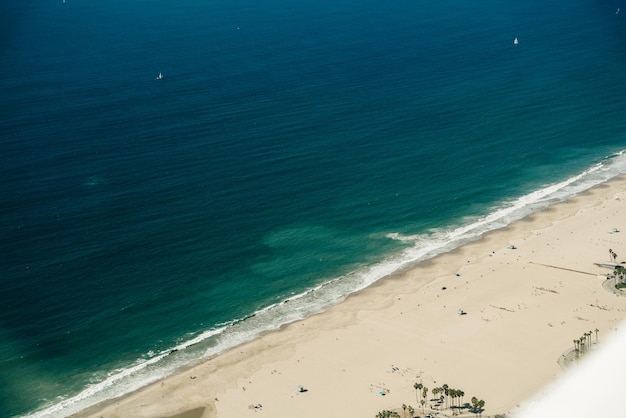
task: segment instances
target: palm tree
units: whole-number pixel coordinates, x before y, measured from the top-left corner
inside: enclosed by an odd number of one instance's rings
[[[471,398],[472,411],[478,416],[478,407],[479,401],[475,396]]]
[[[405,416],[406,416],[406,412],[407,406],[406,404],[402,404],[403,414]]]
[[[449,395],[452,399],[450,408],[454,408],[455,400],[457,396],[456,391],[456,389],[449,389],[448,391]]]
[[[483,409],[484,410],[485,401],[484,400],[480,400],[478,404],[479,410],[479,416],[483,415],[482,414]]]
[[[459,404],[460,408],[463,402],[463,397],[465,393],[461,390],[458,390],[458,394],[461,399]]]
[[[414,408],[410,405],[408,407],[410,418],[413,418],[414,416],[414,410],[415,412]]]
[[[415,383],[413,386],[416,391],[416,400],[418,403],[419,405],[418,394],[418,390],[421,398],[421,389],[423,388],[423,384],[421,383]]]
[[[617,265],[614,267],[615,285],[622,284],[626,278],[626,269],[621,265]]]
[[[473,412],[478,416],[482,414],[483,408],[485,404],[485,400],[479,400],[475,397],[472,397],[471,401]]]
[[[428,388],[425,386],[423,386],[422,391],[422,398],[420,402],[421,402],[423,411],[424,413],[424,406],[426,402],[426,397],[428,393]]]
[[[442,385],[442,387],[445,396],[446,408],[448,408],[448,402],[449,390],[449,386],[446,384]]]
[[[599,329],[596,328],[595,330],[596,338],[596,345],[598,342],[598,335]]]

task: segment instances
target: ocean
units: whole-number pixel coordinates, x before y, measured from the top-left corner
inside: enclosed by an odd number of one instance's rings
[[[452,249],[555,202],[561,201],[626,171],[626,125],[623,102],[626,90],[626,11],[619,13],[619,2],[582,0],[565,4],[541,1],[442,1],[267,0],[146,1],[36,0],[0,4],[0,417],[65,417],[99,401],[117,397],[266,332],[323,310],[393,272]]]

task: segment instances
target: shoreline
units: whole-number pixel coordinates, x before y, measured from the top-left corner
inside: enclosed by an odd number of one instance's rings
[[[608,243],[605,236],[614,227],[621,228],[626,210],[615,197],[626,199],[626,178],[620,176],[501,228],[485,234],[482,238],[393,274],[354,294],[324,312],[284,326],[123,397],[95,405],[72,416],[190,416],[192,412],[199,417],[232,417],[255,411],[250,405],[263,404],[262,410],[273,417],[318,416],[329,410],[337,411],[336,416],[372,416],[384,409],[397,409],[403,404],[411,404],[420,413],[412,382],[422,382],[430,388],[443,383],[464,389],[467,401],[474,395],[486,401],[485,414],[508,413],[561,374],[558,364],[559,356],[587,326],[600,328],[606,336],[626,314],[626,302],[603,290],[598,277],[610,271],[596,266],[592,263],[606,261],[609,247],[598,249],[602,245],[613,245],[618,254],[625,241],[616,233]],[[594,312],[587,300],[591,295],[612,308],[608,311]],[[579,279],[580,273],[546,266],[577,269],[597,276]],[[295,390],[301,385],[310,389],[303,394]],[[384,396],[377,395],[380,388],[390,391]],[[456,315],[462,308],[468,315]],[[593,225],[604,224],[597,232]]]

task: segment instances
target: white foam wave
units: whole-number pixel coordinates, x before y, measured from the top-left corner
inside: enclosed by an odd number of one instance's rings
[[[157,354],[153,352],[148,353],[149,358],[146,360],[138,359],[136,363],[132,366],[117,370],[112,373],[104,380],[90,385],[80,393],[70,398],[65,399],[45,409],[25,416],[29,418],[60,417],[66,416],[97,402],[102,399],[96,395],[101,394],[118,383],[136,375],[150,366],[158,363],[171,354],[199,343],[223,331],[225,327],[220,328],[207,331],[168,350],[164,350]],[[155,381],[164,376],[163,373],[144,376],[139,380],[135,380],[124,384],[125,389],[124,394],[130,392]],[[82,403],[91,399],[95,399],[87,404]]]
[[[79,411],[98,402],[128,393],[172,373],[184,363],[215,355],[242,343],[255,339],[262,333],[276,329],[283,325],[303,319],[342,301],[350,294],[363,289],[406,266],[454,249],[468,242],[480,238],[484,233],[500,228],[554,203],[561,201],[626,172],[626,152],[622,151],[605,159],[579,174],[558,183],[549,185],[501,205],[486,216],[467,220],[462,226],[435,231],[428,234],[404,235],[396,232],[387,234],[388,238],[409,244],[407,248],[383,261],[325,282],[282,301],[263,308],[243,318],[224,324],[196,336],[170,349],[156,353],[152,352],[142,361],[131,366],[114,372],[104,380],[91,385],[77,395],[63,400],[45,409],[26,416],[30,418],[44,418],[66,416]],[[211,346],[202,349],[197,357],[181,356],[180,361],[166,362],[174,352],[183,352],[190,347],[204,343],[211,338]]]
[[[419,261],[423,255],[433,256],[432,252],[444,246],[446,251],[458,246],[459,241],[463,243],[479,237],[486,232],[503,227],[530,214],[547,207],[552,204],[563,201],[579,193],[591,188],[620,174],[626,172],[626,155],[623,151],[611,157],[607,157],[603,162],[596,164],[579,174],[557,183],[549,185],[522,196],[510,202],[506,202],[485,216],[473,219],[454,229],[439,231],[430,235],[404,235],[397,233],[390,233],[386,236],[391,239],[414,244],[406,253],[415,261]]]

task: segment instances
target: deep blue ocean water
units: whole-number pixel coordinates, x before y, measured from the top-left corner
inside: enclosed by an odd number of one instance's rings
[[[626,11],[616,14],[620,1],[583,1],[564,4],[534,0],[467,2],[310,0],[154,1],[35,0],[0,4],[0,416],[65,416],[101,400],[121,395],[198,360],[325,308],[397,269],[448,250],[554,202],[562,200],[626,170],[626,124],[623,101],[626,94]]]

